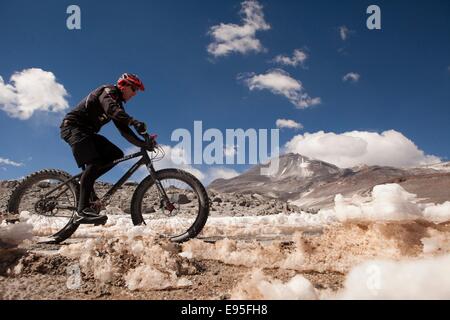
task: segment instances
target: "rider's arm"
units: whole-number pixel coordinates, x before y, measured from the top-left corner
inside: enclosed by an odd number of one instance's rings
[[[100,104],[101,104],[105,112],[110,118],[123,125],[130,126],[133,120],[134,120],[131,116],[127,114],[119,101],[119,96],[115,89],[106,87],[99,97]]]
[[[136,146],[141,147],[145,147],[145,141],[141,140],[128,126],[123,124],[116,120],[113,120],[113,122],[118,129],[121,134],[127,141]]]

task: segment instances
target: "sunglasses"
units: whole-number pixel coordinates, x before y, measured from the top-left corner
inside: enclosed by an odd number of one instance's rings
[[[134,92],[138,91],[138,88],[133,86],[130,86],[132,91]]]

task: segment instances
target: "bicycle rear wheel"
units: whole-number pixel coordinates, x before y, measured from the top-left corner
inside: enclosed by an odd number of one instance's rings
[[[72,218],[77,206],[79,194],[79,184],[73,180],[64,186],[60,186],[72,176],[61,170],[46,169],[32,174],[23,179],[13,191],[8,202],[8,212],[15,214],[20,214],[26,212],[30,215],[28,220],[33,226],[33,233],[38,236],[42,237],[51,238],[48,242],[59,243],[70,237],[77,229],[78,225],[72,223]]]
[[[175,242],[183,242],[196,236],[200,233],[206,222],[209,214],[209,201],[206,190],[199,180],[189,173],[178,169],[167,169],[156,172],[156,178],[160,181],[170,203],[165,203],[154,179],[150,176],[143,180],[136,189],[132,197],[131,210],[131,214],[134,225],[150,224],[152,230],[155,230],[158,234]]]

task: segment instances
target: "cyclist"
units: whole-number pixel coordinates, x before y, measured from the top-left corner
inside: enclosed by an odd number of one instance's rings
[[[99,200],[93,191],[95,180],[111,169],[115,164],[104,166],[115,160],[124,157],[124,152],[103,136],[98,134],[102,126],[112,120],[122,136],[135,146],[142,147],[149,147],[130,129],[131,125],[140,135],[145,134],[147,129],[146,124],[133,118],[125,112],[123,104],[131,100],[139,90],[144,91],[145,87],[141,80],[135,74],[125,73],[119,77],[116,85],[103,85],[93,91],[65,116],[60,127],[61,131],[61,137],[71,146],[73,154],[78,166],[84,170],[80,179],[80,194],[78,208],[74,216],[74,222],[81,224],[105,224],[108,217],[99,214],[98,210],[90,207],[90,198],[91,192],[94,197],[93,201]]]

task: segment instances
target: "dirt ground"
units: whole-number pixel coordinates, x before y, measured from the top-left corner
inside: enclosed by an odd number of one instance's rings
[[[161,300],[219,300],[230,299],[230,293],[233,288],[248,275],[251,269],[243,266],[230,265],[214,260],[194,260],[197,272],[184,276],[193,283],[190,287],[183,288],[171,288],[160,290],[136,290],[132,291],[120,284],[103,284],[88,274],[81,273],[81,282],[79,288],[71,289],[70,276],[67,271],[69,266],[76,263],[76,261],[62,256],[57,253],[57,245],[42,245],[31,250],[19,249],[2,249],[0,253],[0,299],[31,299],[35,300],[48,299],[119,299],[123,300],[134,299]],[[342,287],[345,275],[339,272],[328,271],[324,272],[310,271],[302,272],[272,268],[264,268],[264,273],[275,279],[286,281],[298,274],[302,274],[306,278],[319,290],[328,289],[335,291]],[[21,261],[22,271],[17,275],[7,273],[12,270]]]
[[[327,299],[337,298],[347,287],[350,273],[360,264],[381,259],[392,261],[431,259],[450,254],[450,223],[435,224],[425,221],[337,223],[306,229],[301,222],[288,228],[280,224],[273,230],[274,220],[266,220],[267,228],[261,230],[262,221],[258,220],[257,229],[253,220],[229,220],[211,219],[202,236],[179,245],[146,233],[148,228],[129,228],[129,222],[120,223],[122,218],[118,218],[108,226],[85,228],[61,245],[36,243],[36,237],[22,242],[19,246],[0,243],[0,299],[60,299],[109,300],[113,299],[180,300],[221,300],[245,298],[251,299],[294,298],[299,297]],[[261,237],[263,230],[271,232],[272,236]],[[288,216],[281,216],[279,221],[284,221]]]

